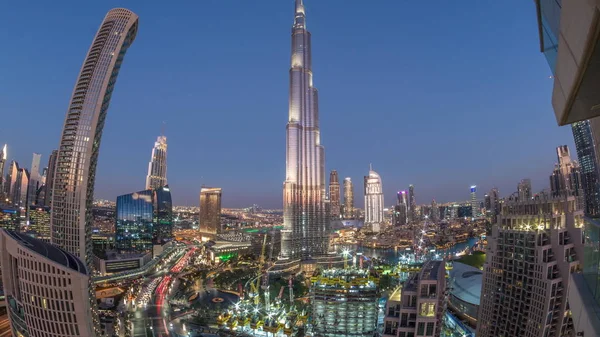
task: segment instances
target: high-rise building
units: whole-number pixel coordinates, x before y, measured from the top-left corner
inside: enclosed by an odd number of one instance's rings
[[[11,170],[10,174],[11,188],[9,195],[9,197],[11,204],[17,207],[21,207],[25,208],[27,206],[28,196],[29,178],[30,176],[28,171],[24,168],[20,168],[17,162],[13,161],[11,164]]]
[[[496,224],[497,217],[500,213],[500,201],[499,190],[495,187],[491,189],[489,193],[490,201],[491,208],[490,209],[491,214],[492,224]]]
[[[172,197],[169,185],[165,185],[153,190],[153,212],[154,216],[153,225],[153,243],[156,245],[162,245],[173,239],[173,214]]]
[[[311,46],[311,35],[306,27],[305,9],[302,0],[295,0],[295,17],[292,29],[292,42],[289,101],[289,117],[287,125],[286,174],[283,199],[284,215],[281,255],[282,259],[297,259],[306,260],[327,254],[329,250],[329,221],[326,208],[324,147],[320,143],[320,134],[317,90],[313,85]]]
[[[530,199],[532,196],[532,189],[531,180],[527,178],[526,179],[522,179],[518,184],[517,189],[518,196],[520,200]]]
[[[594,132],[589,121],[577,122],[572,124],[572,128],[577,155],[581,166],[581,174],[583,191],[585,199],[584,211],[586,215],[594,217],[600,216],[600,169],[596,149],[594,142]],[[600,128],[596,132],[600,133]]]
[[[156,189],[161,187],[167,185],[167,138],[164,136],[159,136],[156,141],[154,147],[152,151],[152,155],[151,160],[149,164],[148,173],[146,180],[146,189]]]
[[[441,261],[427,261],[420,272],[414,273],[402,286],[392,293],[387,302],[384,320],[383,337],[405,336],[440,336],[446,293],[446,282],[445,263]]]
[[[88,337],[97,336],[90,314],[92,310],[89,299],[88,285],[90,281],[90,275],[84,263],[74,255],[53,245],[20,233],[0,229],[0,263],[2,267],[3,289],[13,336],[44,337]]]
[[[344,180],[344,206],[343,208],[344,212],[343,217],[346,219],[353,219],[355,215],[354,202],[354,193],[353,184],[350,177],[346,177]]]
[[[432,200],[431,207],[431,218],[432,222],[436,223],[437,222],[440,220],[439,208],[436,201],[434,200]]]
[[[56,161],[58,153],[58,150],[53,150],[49,157],[48,164],[48,168],[46,176],[46,181],[44,186],[45,190],[44,199],[44,205],[50,207],[51,207],[52,193],[54,178],[56,166]]]
[[[340,187],[338,174],[336,170],[332,170],[330,174],[329,191],[330,209],[331,219],[340,219],[340,212],[341,208],[340,201]]]
[[[49,243],[51,238],[50,231],[50,208],[46,206],[29,206],[29,230],[28,234],[32,234],[38,239]]]
[[[409,211],[409,220],[412,222],[416,222],[418,219],[417,206],[414,191],[414,185],[410,184],[412,185],[409,185]]]
[[[4,192],[6,198],[5,200],[6,204],[13,205],[13,196],[15,189],[17,186],[17,182],[18,172],[20,169],[18,164],[16,161],[12,160],[9,167],[8,172],[6,176],[5,187],[4,185],[5,190]]]
[[[567,146],[565,145],[557,147],[557,153],[558,161],[550,178],[550,187],[552,196],[557,197],[571,191],[574,196],[581,196],[582,192],[580,169],[579,164],[571,159],[569,150]]]
[[[5,184],[4,177],[4,171],[7,158],[7,145],[6,143],[0,152],[0,203],[1,205],[4,201],[5,203],[4,188],[4,182]]]
[[[325,269],[318,276],[311,278],[310,296],[312,307],[312,314],[311,319],[314,336],[330,337],[345,336],[360,336],[369,337],[374,336],[377,330],[378,304],[380,295],[377,279],[370,275],[369,270],[359,269]]]
[[[477,201],[476,192],[476,185],[472,185],[470,188],[470,202],[472,211],[472,215],[473,217],[477,217],[479,213],[479,206]]]
[[[491,198],[489,194],[485,194],[484,197],[484,208],[486,209],[486,213],[491,211]]]
[[[200,197],[199,232],[209,238],[213,238],[216,234],[221,232],[220,218],[221,214],[221,195],[222,193],[221,188],[202,187]]]
[[[399,191],[397,194],[397,205],[394,206],[394,211],[392,215],[392,222],[394,226],[405,226],[408,222],[408,202],[407,198],[406,191]]]
[[[365,227],[376,233],[381,231],[382,227],[384,224],[384,199],[382,187],[382,182],[380,176],[370,167],[369,175],[364,177],[365,214]]]
[[[0,228],[1,228],[13,231],[20,231],[21,213],[20,209],[15,207],[7,206],[0,206]]]
[[[92,206],[97,162],[102,132],[114,87],[127,50],[134,41],[138,27],[138,16],[127,9],[117,8],[108,12],[95,36],[84,62],[77,80],[67,112],[57,157],[57,161],[52,193],[52,214],[51,221],[52,243],[77,256],[91,269],[93,264],[92,241]]]

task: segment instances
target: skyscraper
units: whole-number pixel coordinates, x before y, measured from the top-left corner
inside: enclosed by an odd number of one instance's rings
[[[383,208],[384,210],[384,200],[382,188],[382,182],[380,176],[370,167],[369,175],[364,177],[365,214],[365,227],[376,233],[381,231],[384,220]]]
[[[520,200],[524,200],[529,199],[532,197],[532,189],[531,180],[527,178],[528,179],[522,179],[519,183],[517,187],[518,196]]]
[[[320,136],[317,88],[313,87],[311,47],[311,36],[306,27],[306,19],[304,6],[302,0],[295,0],[295,17],[292,29],[292,41],[289,100],[289,117],[287,125],[286,174],[283,193],[284,221],[282,236],[281,258],[286,259],[298,259],[307,260],[314,256],[325,256],[329,249],[329,220],[327,216],[325,201],[325,167],[324,148],[320,143]]]
[[[4,171],[5,165],[7,158],[7,145],[6,143],[0,152],[0,204],[1,204],[5,201],[4,190]]]
[[[580,169],[579,164],[571,159],[569,149],[566,144],[556,148],[558,161],[550,178],[551,193],[553,197],[556,197],[567,194],[571,194],[575,196],[582,196],[582,191]]]
[[[476,196],[476,185],[472,185],[470,188],[470,195],[471,199],[470,201],[472,212],[472,217],[477,217],[477,216],[479,213],[479,207]]]
[[[491,207],[490,209],[491,213],[492,224],[495,224],[497,220],[497,217],[500,213],[500,201],[499,190],[495,187],[490,190],[489,194]]]
[[[344,206],[343,208],[344,212],[343,217],[346,219],[350,219],[354,218],[355,211],[354,208],[354,195],[353,184],[350,177],[346,177],[344,180]]]
[[[417,208],[415,196],[414,191],[414,185],[410,184],[412,185],[409,185],[409,210],[410,208],[409,215],[409,220],[412,222],[416,222],[418,218],[417,212],[416,208]]]
[[[199,233],[205,234],[207,238],[214,238],[215,235],[221,231],[220,223],[221,207],[221,188],[202,187],[200,195]]]
[[[339,219],[341,206],[340,203],[340,187],[338,174],[336,170],[332,170],[330,174],[329,191],[330,209],[331,219]]]
[[[115,228],[115,248],[121,252],[134,253],[145,253],[152,250],[153,230],[153,203],[152,196],[153,190],[150,189],[142,191],[123,195],[117,197],[116,205]]]
[[[95,331],[90,316],[91,308],[89,298],[88,285],[90,281],[90,273],[84,264],[75,256],[55,246],[33,238],[27,235],[1,229],[0,234],[0,263],[2,267],[2,281],[13,336],[44,337],[53,336],[76,337],[85,337],[100,336]]]
[[[58,153],[58,150],[53,150],[49,157],[48,164],[48,168],[45,186],[44,205],[51,207],[52,193],[54,178],[56,166],[56,161]]]
[[[397,194],[397,205],[394,206],[394,211],[392,215],[393,226],[403,226],[407,224],[408,220],[408,202],[407,198],[406,191],[399,191]]]
[[[156,189],[163,186],[167,185],[167,140],[165,136],[159,136],[156,141],[154,147],[152,151],[152,155],[151,160],[149,164],[148,173],[146,180],[146,189]]]
[[[434,200],[432,200],[431,207],[431,220],[435,223],[440,220],[439,208],[436,201]]]
[[[38,189],[41,185],[40,164],[41,158],[41,154],[33,153],[32,163],[29,174],[29,182],[27,201],[27,209],[29,209],[29,206],[36,203],[36,197]]]
[[[600,169],[593,139],[593,133],[590,125],[590,121],[577,122],[572,124],[572,130],[577,154],[581,168],[582,187],[583,187],[585,202],[584,210],[585,214],[592,217],[596,217],[600,216]]]
[[[52,193],[52,214],[51,221],[52,243],[82,259],[92,269],[92,244],[91,240],[92,214],[91,215],[97,162],[102,133],[111,97],[126,51],[135,39],[138,27],[138,16],[127,9],[117,8],[108,12],[94,38],[78,77],[67,112],[57,157],[57,162]]]

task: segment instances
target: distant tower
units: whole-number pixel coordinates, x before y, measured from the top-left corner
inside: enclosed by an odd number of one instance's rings
[[[476,185],[472,185],[470,188],[470,194],[471,198],[470,202],[472,210],[472,217],[477,217],[477,216],[479,212],[479,207],[476,196]]]
[[[404,226],[407,224],[408,218],[407,220],[408,214],[408,203],[406,191],[399,191],[397,194],[397,200],[398,198],[397,204],[394,208],[393,217],[392,215],[393,221],[393,226]]]
[[[0,204],[4,203],[5,202],[4,189],[4,171],[5,165],[7,158],[7,145],[6,143],[0,152]]]
[[[329,191],[330,209],[331,219],[339,219],[340,215],[340,187],[338,174],[336,170],[332,170],[330,174]]]
[[[344,180],[344,212],[343,217],[346,219],[350,219],[354,218],[355,214],[354,207],[354,195],[353,184],[350,177],[346,177]]]
[[[495,224],[498,216],[499,215],[501,210],[500,207],[500,199],[499,192],[498,188],[495,187],[490,190],[489,194],[490,202],[490,209],[492,221],[492,224]]]
[[[431,218],[432,222],[436,223],[437,222],[440,220],[439,209],[439,208],[436,201],[434,200],[432,200],[431,207]]]
[[[151,160],[149,164],[148,173],[146,180],[146,189],[157,189],[166,185],[167,185],[167,138],[164,136],[159,136],[156,141],[154,147],[152,151],[152,155]]]
[[[414,191],[414,185],[410,184],[412,185],[409,185],[409,211],[409,220],[412,222],[416,222],[418,218],[416,201]]]
[[[382,182],[380,176],[370,167],[369,175],[364,177],[365,212],[365,227],[370,229],[376,233],[381,231],[384,219],[384,215],[383,211],[384,207],[384,200],[382,188]]]
[[[222,193],[221,188],[215,188],[203,187],[202,186],[200,196],[199,230],[201,234],[205,234],[207,238],[213,239],[215,235],[221,232],[220,220],[221,210],[221,195]]]
[[[600,216],[600,171],[597,160],[592,129],[590,125],[590,120],[578,122],[572,124],[572,130],[578,158],[581,168],[582,187],[584,191],[584,199],[585,203],[584,210],[586,216],[596,217]]]
[[[518,184],[518,188],[517,189],[519,200],[524,200],[531,199],[532,195],[532,189],[531,180],[527,178],[526,179],[522,179]]]
[[[558,165],[557,163],[550,178],[550,184],[552,196],[557,197],[565,195],[571,195],[580,196],[583,194],[581,180],[581,169],[578,163],[570,158],[570,152],[567,145],[557,147]]]
[[[33,153],[33,155],[29,179],[29,185],[27,201],[27,206],[35,204],[36,198],[36,193],[38,189],[41,185],[40,166],[41,158],[41,154]]]
[[[45,189],[46,189],[45,193],[44,204],[46,206],[51,207],[52,193],[53,186],[54,182],[54,178],[56,166],[56,161],[58,154],[58,150],[53,150],[49,158],[48,163],[48,168],[46,176]]]

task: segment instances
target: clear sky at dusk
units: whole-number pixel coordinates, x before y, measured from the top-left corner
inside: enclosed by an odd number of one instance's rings
[[[112,99],[103,135],[96,180],[96,197],[106,199],[143,189],[152,147],[165,121],[168,141],[168,178],[175,204],[197,205],[200,185],[222,187],[224,207],[240,207],[256,203],[265,207],[282,207],[282,184],[285,178],[285,128],[287,120],[291,24],[293,20],[293,0],[41,1],[5,1],[0,4],[0,38],[3,42],[0,64],[0,144],[9,143],[9,157],[29,169],[32,152],[40,152],[45,167],[50,151],[57,148],[71,92],[89,46],[107,10],[124,6],[140,16],[139,32],[124,61]],[[487,1],[305,0],[307,25],[312,34],[314,83],[319,92],[322,143],[326,146],[326,170],[337,169],[341,179],[348,176],[354,181],[357,206],[363,206],[362,182],[371,162],[382,178],[387,205],[394,203],[395,192],[414,183],[417,203],[469,199],[469,185],[478,184],[480,197],[495,184],[503,197],[515,191],[518,179],[530,177],[535,191],[545,188],[556,159],[555,146],[567,143],[576,158],[570,127],[558,128],[550,102],[552,83],[549,67],[539,49],[534,2],[519,0]]]

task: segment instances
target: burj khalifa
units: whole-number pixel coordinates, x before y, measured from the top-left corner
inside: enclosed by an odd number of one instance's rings
[[[329,220],[327,215],[325,187],[325,166],[324,149],[320,142],[320,137],[317,88],[313,87],[311,49],[311,35],[307,29],[305,11],[302,0],[295,0],[295,18],[292,30],[292,41],[289,98],[289,115],[286,131],[287,138],[286,151],[286,177],[283,188],[284,216],[284,227],[282,231],[281,259],[308,260],[324,256],[328,253],[329,239]]]

